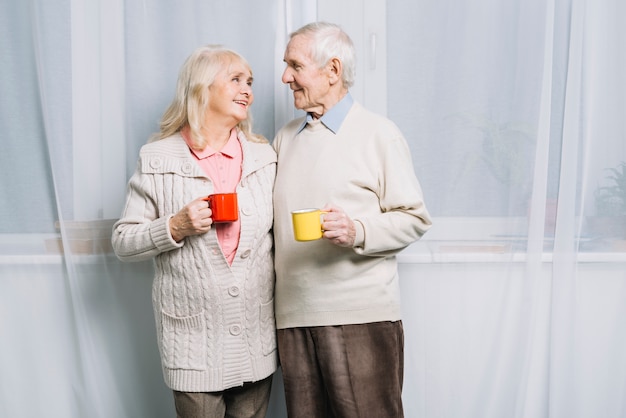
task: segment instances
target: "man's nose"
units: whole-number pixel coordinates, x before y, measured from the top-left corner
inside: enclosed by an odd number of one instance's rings
[[[281,78],[282,82],[286,84],[290,83],[294,80],[293,77],[291,69],[288,66],[284,71]]]

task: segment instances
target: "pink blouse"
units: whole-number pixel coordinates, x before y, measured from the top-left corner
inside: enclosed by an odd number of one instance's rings
[[[240,143],[237,137],[237,129],[233,128],[227,143],[219,152],[207,145],[203,151],[195,151],[190,148],[198,164],[212,181],[214,186],[214,193],[230,193],[235,192],[241,178],[243,155]],[[240,229],[241,227],[240,220],[232,222],[214,224],[220,246],[225,257],[229,264],[232,264],[239,243]],[[186,142],[190,145],[188,130],[184,129],[181,133]]]

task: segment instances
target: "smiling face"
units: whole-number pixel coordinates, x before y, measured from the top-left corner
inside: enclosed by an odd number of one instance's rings
[[[253,79],[249,68],[245,65],[237,60],[233,60],[230,64],[224,67],[216,76],[214,81],[209,87],[210,97],[207,109],[207,116],[211,119],[223,119],[234,127],[238,123],[248,118],[248,109],[254,99],[252,88]]]
[[[336,77],[331,66],[327,65],[321,68],[311,57],[311,40],[304,35],[297,35],[292,38],[288,44],[284,56],[284,61],[287,65],[282,76],[282,82],[289,85],[293,92],[294,102],[295,107],[311,113],[318,117],[322,115],[337,102],[332,90]]]

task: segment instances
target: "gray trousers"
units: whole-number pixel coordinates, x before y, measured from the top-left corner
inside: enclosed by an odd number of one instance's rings
[[[404,416],[401,396],[403,380],[404,354],[404,335],[402,321],[353,325],[278,329],[278,346],[285,387],[285,393],[289,418],[400,418]]]
[[[174,391],[174,396],[177,418],[265,418],[268,407],[272,381],[272,375],[265,379],[257,382],[247,383],[240,387],[231,388],[220,392],[184,392]]]

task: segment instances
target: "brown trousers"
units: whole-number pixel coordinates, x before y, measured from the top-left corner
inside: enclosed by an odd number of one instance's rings
[[[251,383],[246,383],[242,386],[229,389],[219,392],[184,392],[174,391],[174,396],[177,418],[265,418],[268,407],[272,381],[272,375],[263,380]]]
[[[402,321],[353,325],[284,329],[278,330],[279,355],[283,374],[288,414],[289,418],[400,418],[404,417],[401,396],[403,380],[404,354],[404,335]]]

